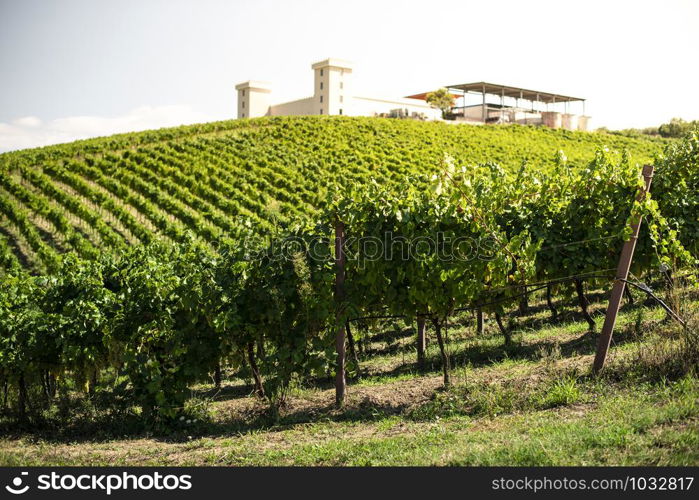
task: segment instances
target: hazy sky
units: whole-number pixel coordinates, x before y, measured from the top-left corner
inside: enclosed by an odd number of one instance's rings
[[[623,128],[656,125],[675,117],[699,119],[699,66],[696,61],[699,44],[699,0],[627,1],[477,1],[462,0],[441,2],[412,1],[176,0],[0,0],[0,151],[125,131],[236,117],[234,84],[251,78],[273,82],[273,101],[282,102],[312,94],[311,63],[332,56],[355,62],[354,80],[357,94],[398,97],[460,82],[487,81],[584,97],[595,127]]]

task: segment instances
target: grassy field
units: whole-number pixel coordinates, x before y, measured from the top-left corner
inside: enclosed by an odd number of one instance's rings
[[[412,331],[403,325],[387,325],[366,344],[361,377],[349,383],[349,403],[342,411],[334,408],[334,391],[328,381],[294,389],[287,405],[277,413],[251,394],[251,386],[244,380],[227,380],[220,391],[198,386],[201,417],[165,434],[137,432],[134,414],[101,414],[95,401],[77,401],[69,416],[48,416],[43,431],[24,432],[14,429],[0,440],[0,464],[5,466],[52,465],[691,465],[699,465],[699,380],[686,357],[688,342],[696,342],[696,297],[687,310],[692,318],[688,331],[667,320],[663,309],[636,304],[623,307],[605,375],[596,379],[589,374],[596,339],[572,307],[565,309],[556,323],[551,322],[542,302],[533,302],[529,315],[516,318],[514,344],[505,348],[493,322],[487,322],[485,335],[474,336],[473,317],[459,317],[449,330],[449,347],[455,365],[453,385],[449,390],[442,389],[437,345],[433,340],[428,349],[429,367],[420,373],[413,363]],[[605,304],[602,294],[592,307],[600,324]]]

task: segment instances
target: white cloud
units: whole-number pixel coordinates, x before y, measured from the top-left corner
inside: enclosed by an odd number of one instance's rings
[[[17,126],[30,128],[35,127],[41,126],[42,122],[39,118],[32,116],[28,116],[20,118],[14,120],[13,124]]]
[[[145,106],[134,109],[123,115],[114,117],[84,116],[77,116],[61,118],[44,123],[39,118],[32,116],[18,118],[9,123],[0,123],[0,152],[28,148],[126,132],[130,132],[211,121],[213,118],[183,105],[169,105],[167,106]]]

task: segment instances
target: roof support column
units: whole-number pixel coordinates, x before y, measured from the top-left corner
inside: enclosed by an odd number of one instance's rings
[[[501,106],[501,123],[504,123],[504,89],[501,89],[501,98],[500,102]]]
[[[520,90],[520,95],[518,99],[517,100],[517,109],[521,108],[520,107],[520,101],[523,97],[523,92],[524,91]],[[526,124],[526,112],[524,115],[525,121],[525,126]],[[515,111],[515,122],[517,121],[516,119],[516,115],[517,111]]]
[[[485,85],[483,85],[482,88],[482,119],[483,123],[486,123],[487,119],[486,104],[486,98]]]

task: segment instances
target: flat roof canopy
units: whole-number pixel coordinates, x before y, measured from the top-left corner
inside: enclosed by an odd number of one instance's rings
[[[432,92],[421,92],[423,93],[412,95],[408,95],[403,98],[406,99],[419,99],[422,101],[426,101],[427,99],[427,94],[429,94]],[[452,94],[451,96],[455,99],[458,97],[461,97],[461,94]]]
[[[432,93],[430,92],[422,92],[424,93],[414,94],[416,95],[405,96],[405,98],[416,99],[422,100],[426,100],[427,94]],[[455,94],[451,94],[454,99],[461,97],[461,94]]]
[[[450,91],[455,90],[460,90],[463,92],[473,92],[497,95],[502,95],[513,98],[523,98],[531,101],[535,101],[547,103],[579,101],[584,101],[585,99],[546,92],[501,85],[485,82],[475,82],[473,83],[461,84],[446,86]]]

